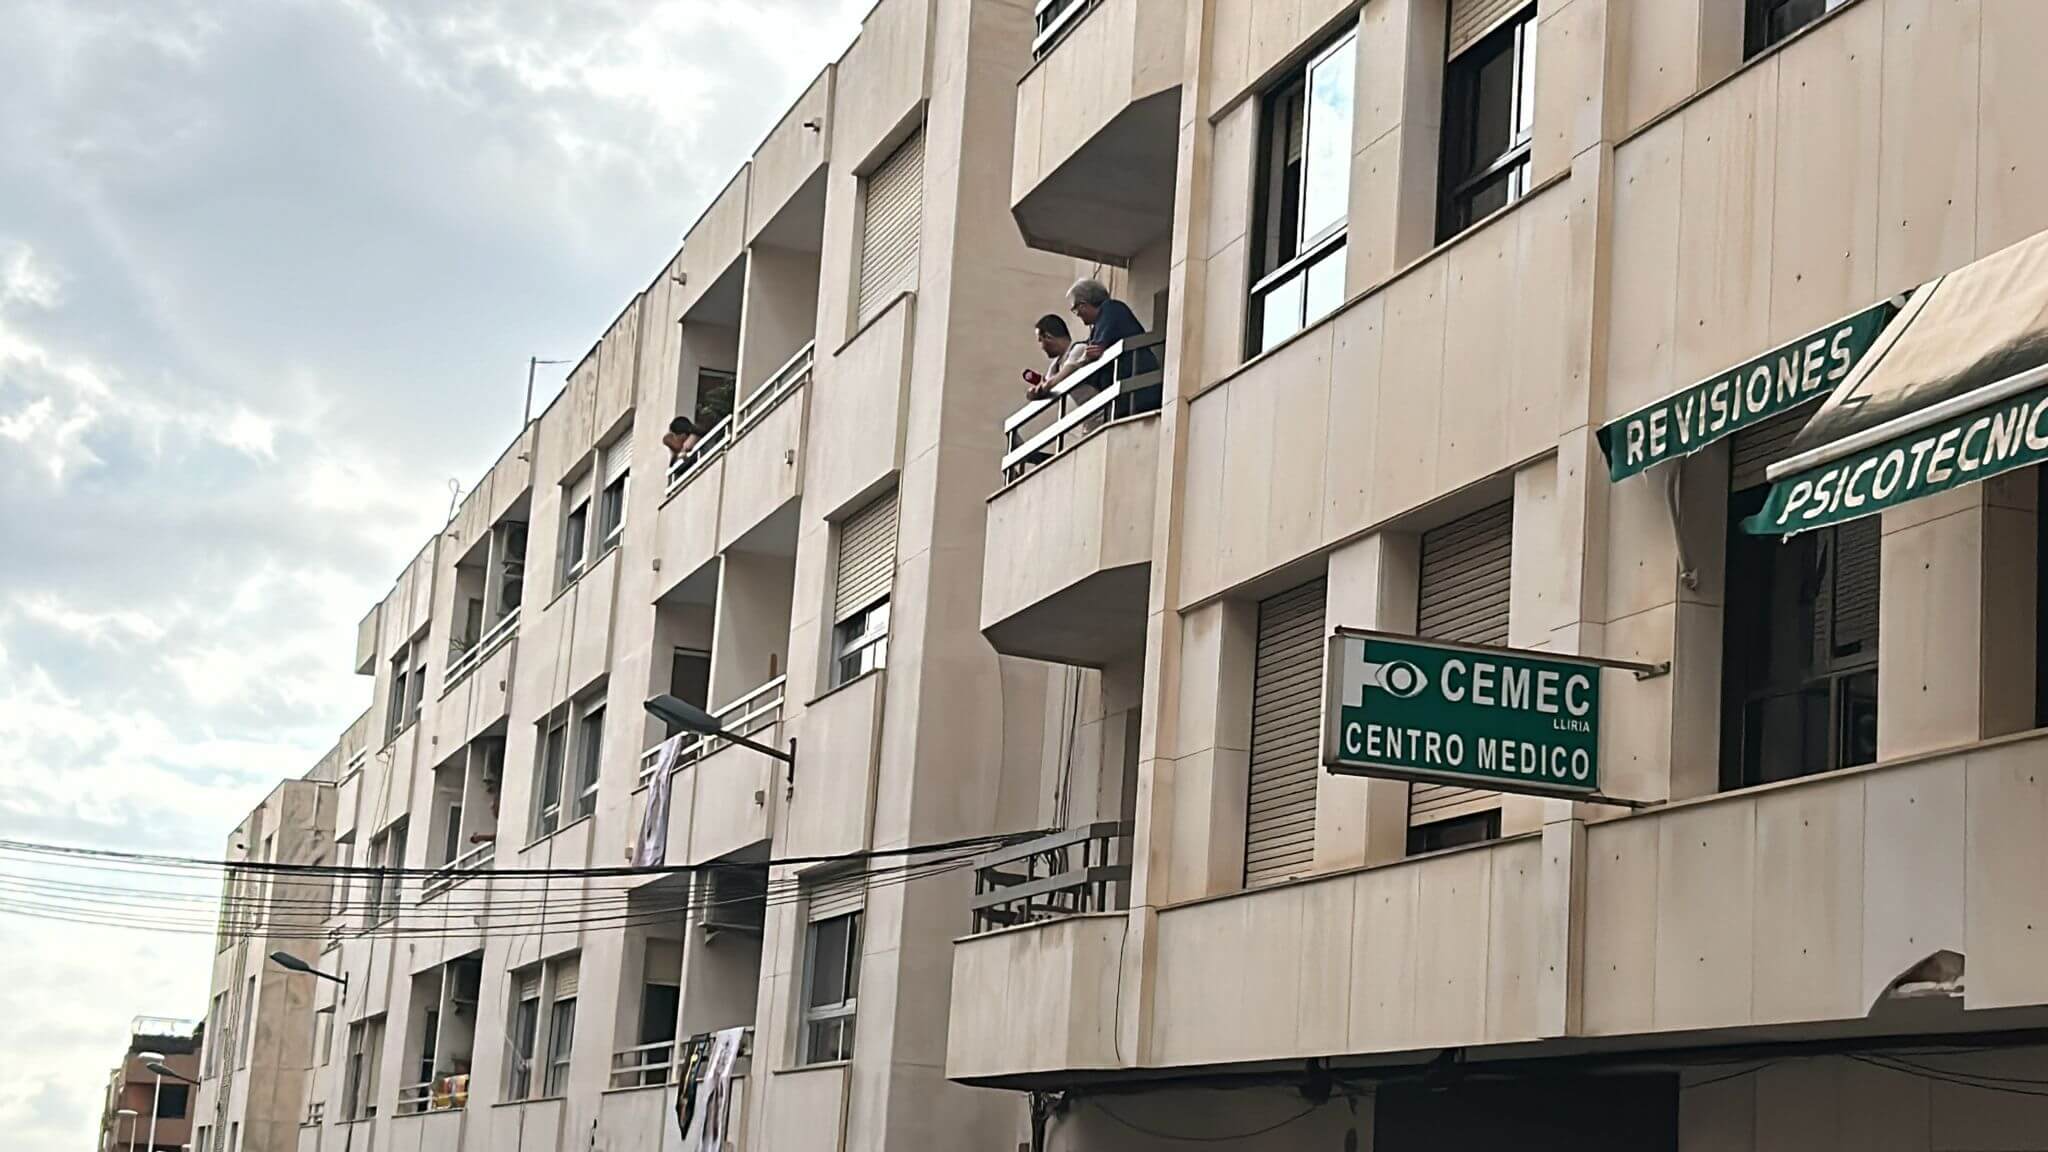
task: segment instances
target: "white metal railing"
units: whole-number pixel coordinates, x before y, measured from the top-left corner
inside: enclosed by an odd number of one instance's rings
[[[712,714],[724,731],[742,737],[751,737],[781,722],[785,697],[786,676],[778,676],[719,709]],[[677,772],[691,766],[723,745],[723,741],[716,738],[699,736],[686,740],[681,749],[676,764]],[[639,777],[641,786],[651,782],[659,766],[662,743],[643,751]]]
[[[808,343],[787,361],[764,383],[736,405],[733,415],[735,437],[742,435],[791,393],[809,382],[814,365],[814,343]]]
[[[438,1076],[431,1080],[400,1087],[393,1115],[404,1116],[460,1110],[466,1108],[469,1076],[465,1072]]]
[[[433,1091],[433,1081],[429,1080],[421,1083],[401,1086],[398,1091],[394,1113],[398,1116],[416,1115],[428,1111],[432,1103]]]
[[[516,605],[508,614],[451,663],[444,675],[441,692],[444,696],[455,686],[516,633],[520,612]]]
[[[674,1040],[665,1040],[623,1049],[613,1054],[610,1087],[616,1089],[647,1087],[668,1084],[674,1064],[673,1055],[676,1046]]]
[[[688,451],[676,457],[668,467],[667,494],[671,496],[687,483],[689,479],[724,451],[728,442],[733,422],[731,416],[727,416],[701,434],[696,444]]]
[[[1088,433],[1109,420],[1157,409],[1163,380],[1164,334],[1148,334],[1118,342],[1092,363],[1060,382],[1050,396],[1029,401],[1004,422],[1005,451],[1001,464],[1005,483],[1010,483],[1065,451],[1075,433]]]
[[[1094,6],[1097,0],[1038,0],[1034,13],[1034,35],[1031,47],[1033,60],[1041,59],[1065,31],[1085,12]]]
[[[495,840],[487,840],[476,844],[453,860],[430,873],[423,883],[421,897],[423,902],[436,896],[459,883],[469,875],[486,867],[495,859]]]

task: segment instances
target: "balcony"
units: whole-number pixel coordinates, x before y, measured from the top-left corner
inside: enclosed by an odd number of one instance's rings
[[[697,863],[722,856],[767,838],[768,792],[777,786],[783,766],[771,758],[715,737],[689,736],[678,748],[670,807],[668,841],[670,862]],[[772,746],[780,743],[786,678],[778,676],[713,713],[725,731]],[[642,753],[634,826],[647,801],[646,792],[659,770],[663,744],[657,744]]]
[[[666,1093],[640,1089],[663,1088],[674,1082],[683,1067],[697,1063],[710,1053],[715,1036],[703,1033],[680,1041],[665,1041],[622,1050],[613,1055],[609,1090],[600,1098],[595,1146],[619,1148],[644,1146],[648,1132],[668,1132],[672,1144],[676,1120]],[[751,1071],[754,1030],[748,1027],[732,1075],[732,1104],[717,1135],[723,1148],[745,1147],[749,1125],[747,1084]],[[682,1091],[694,1090],[695,1080],[683,1086]]]
[[[477,872],[488,869],[495,858],[495,841],[487,840],[475,845],[447,864],[431,872],[423,882],[420,899],[423,903],[458,885]]]
[[[443,1112],[459,1111],[465,1108],[469,1092],[469,1074],[451,1074],[437,1077],[431,1080],[399,1087],[393,1115],[401,1117]]]
[[[974,933],[1121,908],[1129,880],[1130,825],[1101,821],[988,853],[975,861],[975,893],[970,904]]]
[[[802,398],[813,376],[814,346],[808,343],[787,360],[770,377],[736,403],[730,422],[731,430],[720,493],[717,539],[720,551],[725,551],[800,494],[806,420]]]
[[[444,675],[441,692],[444,697],[516,634],[519,620],[519,608],[515,606],[479,640],[451,660]]]
[[[2048,869],[2048,731],[1961,749],[1682,802],[1587,826],[1581,852],[1568,835],[1526,836],[1164,907],[1141,945],[1114,913],[1026,921],[956,942],[948,1076],[981,1084],[1045,1083],[1080,1070],[1119,1067],[1175,1069],[1519,1044],[1558,1036],[1556,1021],[1581,1020],[1566,1036],[1657,1037],[1663,1046],[1707,1043],[1733,1029],[1759,1041],[1818,1039],[1860,1033],[1995,1030],[2033,1019],[2048,1001],[2048,889],[2037,881]],[[1118,1015],[1139,1012],[1114,974],[1149,970],[1153,983],[1144,1036],[1112,1047]],[[1916,967],[1942,951],[1964,958],[1967,976],[1960,986],[1910,987]],[[1577,1012],[1564,1002],[1573,982],[1547,974],[1576,961],[1558,947],[1583,939]],[[1583,901],[1546,897],[1583,886]],[[1119,956],[1142,945],[1152,956]]]
[[[613,1054],[609,1088],[616,1091],[667,1085],[674,1082],[680,1070],[695,1063],[711,1052],[715,1034],[703,1033],[677,1041],[659,1041],[620,1050]],[[740,1059],[735,1066],[735,1079],[743,1078],[751,1064],[754,1029],[749,1027],[744,1030]]]
[[[1163,340],[1149,336],[1117,346],[1085,371],[1064,381],[1057,395],[1027,404],[1005,422],[1004,486],[989,501],[982,602],[982,632],[1001,653],[1097,668],[1142,651],[1152,543]]]
[[[1118,264],[1167,237],[1171,227],[1178,138],[1177,125],[1185,34],[1183,0],[1038,0],[1032,66],[1019,83],[1011,203],[1020,230],[1033,247]]]

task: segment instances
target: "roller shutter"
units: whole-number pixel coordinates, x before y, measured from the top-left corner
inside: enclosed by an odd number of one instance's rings
[[[1730,491],[1739,491],[1767,484],[1766,469],[1768,465],[1787,456],[1793,439],[1812,415],[1810,407],[1802,406],[1739,431],[1731,439]]]
[[[607,487],[629,471],[632,459],[633,438],[630,429],[626,433],[622,434],[605,450],[605,483]]]
[[[1513,514],[1511,501],[1498,503],[1423,534],[1421,545],[1417,634],[1422,637],[1485,645],[1505,645],[1508,637]],[[1410,826],[1425,824],[1494,809],[1501,803],[1497,792],[1446,785],[1416,783],[1410,789]]]
[[[1259,603],[1254,673],[1245,877],[1247,886],[1277,881],[1307,871],[1313,856],[1326,607],[1326,580],[1320,579]]]
[[[540,994],[541,978],[541,969],[536,966],[519,974],[519,1000],[538,999]]]
[[[580,982],[580,971],[579,958],[574,956],[555,962],[555,1000],[559,1001],[577,996]]]
[[[814,923],[861,910],[864,905],[864,889],[858,872],[825,878],[813,882],[806,882],[806,920]]]
[[[897,494],[892,491],[868,505],[842,523],[839,536],[834,603],[834,624],[842,622],[887,596],[892,584],[896,545],[897,513]]]
[[[921,128],[898,147],[865,181],[857,301],[858,323],[865,324],[903,290],[914,288],[917,279],[922,207],[923,141]]]
[[[1528,4],[1530,0],[1451,0],[1448,23],[1448,46],[1447,57],[1454,58],[1479,41],[1509,17],[1517,13]]]
[[[679,985],[683,947],[679,941],[652,939],[647,942],[643,972],[643,984]]]

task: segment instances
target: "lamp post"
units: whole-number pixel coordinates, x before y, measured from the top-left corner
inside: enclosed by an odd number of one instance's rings
[[[155,1079],[149,1130],[149,1152],[156,1152],[156,1132],[158,1116],[160,1112],[162,1075],[159,1071]],[[162,1062],[165,1058],[163,1054],[152,1051],[146,1051],[136,1055],[148,1070],[162,1067]]]
[[[788,789],[793,793],[796,741],[792,736],[787,752],[724,730],[717,718],[698,707],[669,694],[650,697],[644,703],[645,710],[663,722],[672,735],[676,730],[685,730],[718,739],[761,753],[785,764]]]
[[[134,1123],[139,1115],[134,1109],[124,1108],[116,1111],[117,1119],[115,1141],[118,1146],[119,1140],[119,1125],[122,1118],[130,1120],[130,1152],[135,1152],[135,1145],[134,1138],[136,1129],[139,1125]]]
[[[272,951],[267,959],[287,970],[309,974],[341,985],[345,993],[347,978],[345,974],[337,976],[318,969],[293,954],[282,951]]]

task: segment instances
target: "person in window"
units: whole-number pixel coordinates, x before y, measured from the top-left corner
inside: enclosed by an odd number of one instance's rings
[[[700,433],[691,421],[685,417],[679,416],[671,421],[667,431],[662,438],[662,442],[669,450],[671,464],[694,448],[699,441]]]
[[[1081,362],[1085,365],[1098,360],[1120,341],[1145,335],[1145,329],[1127,304],[1113,298],[1105,286],[1095,279],[1081,279],[1068,290],[1069,310],[1091,329]],[[1123,354],[1116,370],[1124,376],[1155,371],[1159,368],[1157,359],[1150,347]],[[1118,416],[1135,409],[1132,398],[1117,400]],[[1156,387],[1145,390],[1156,398]]]
[[[1048,357],[1048,365],[1044,374],[1028,369],[1022,374],[1027,386],[1026,399],[1037,400],[1051,395],[1057,384],[1085,364],[1086,346],[1074,343],[1068,326],[1062,317],[1049,313],[1037,319],[1033,332],[1041,350]]]

